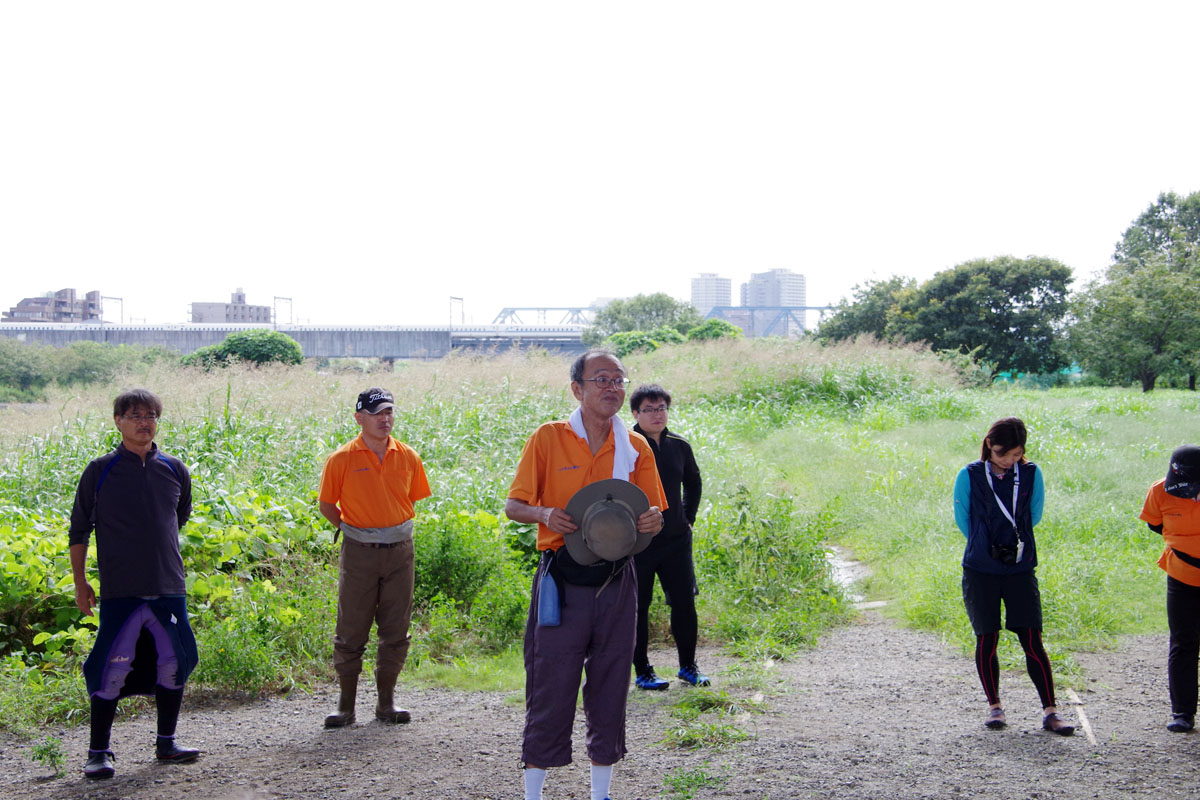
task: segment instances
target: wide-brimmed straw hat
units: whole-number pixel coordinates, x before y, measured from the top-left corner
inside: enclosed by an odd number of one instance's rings
[[[630,482],[618,479],[608,479],[589,484],[575,493],[567,504],[566,510],[578,527],[575,532],[563,537],[571,558],[583,566],[605,561],[613,561],[642,551],[648,546],[653,534],[637,533],[637,518],[651,507],[647,496],[640,488]]]

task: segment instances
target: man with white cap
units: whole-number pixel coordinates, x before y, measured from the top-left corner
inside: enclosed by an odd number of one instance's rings
[[[339,558],[339,595],[334,647],[334,664],[340,687],[338,710],[325,718],[325,728],[340,728],[354,723],[356,690],[372,622],[377,622],[376,680],[378,696],[375,717],[387,723],[409,723],[411,712],[394,707],[394,688],[407,657],[414,585],[413,515],[415,502],[431,495],[421,459],[413,449],[390,436],[395,422],[393,394],[374,386],[358,395],[354,417],[361,428],[360,435],[337,449],[326,461],[320,484],[319,512],[344,535]]]
[[[583,688],[593,800],[607,799],[614,763],[625,755],[625,710],[636,623],[636,576],[630,556],[663,527],[663,492],[651,448],[642,436],[626,429],[617,416],[624,402],[627,379],[620,361],[611,352],[592,350],[577,358],[570,369],[571,389],[579,405],[568,420],[542,424],[526,444],[504,509],[509,519],[538,525],[538,548],[544,553],[534,585],[524,644],[526,675],[526,720],[522,747],[526,800],[540,800],[547,769],[571,763],[571,733],[581,673],[587,673]],[[539,620],[539,602],[546,592],[557,593],[559,602],[542,605],[546,616]]]

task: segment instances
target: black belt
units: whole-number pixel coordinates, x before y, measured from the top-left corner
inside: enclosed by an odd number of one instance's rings
[[[371,543],[358,541],[348,536],[345,539],[346,542],[363,547],[379,549],[388,549],[396,547],[404,543],[404,541],[385,543]]]
[[[1200,568],[1200,559],[1183,552],[1175,548],[1171,548],[1172,552],[1181,560],[1190,565],[1197,568]]]

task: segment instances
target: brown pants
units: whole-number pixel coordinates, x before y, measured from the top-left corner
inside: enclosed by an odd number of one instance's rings
[[[412,608],[414,584],[414,551],[412,539],[388,548],[371,547],[343,538],[339,562],[339,595],[334,647],[334,666],[339,678],[356,676],[360,673],[372,622],[377,623],[377,642],[376,669],[381,674],[398,674],[404,666],[410,642],[409,630]]]
[[[535,576],[524,644],[526,675],[526,715],[521,761],[544,768],[565,766],[572,761],[572,733],[581,676],[585,675],[582,692],[583,706],[587,724],[586,745],[588,757],[597,764],[614,764],[626,754],[625,722],[637,615],[637,576],[632,563],[628,563],[617,578],[602,589],[563,583],[566,595],[559,626],[545,627],[537,625],[537,580]]]

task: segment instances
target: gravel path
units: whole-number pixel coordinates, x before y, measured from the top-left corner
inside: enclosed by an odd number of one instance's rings
[[[668,692],[630,696],[629,755],[615,770],[615,798],[685,797],[665,791],[663,778],[701,770],[725,782],[696,789],[693,797],[768,799],[799,798],[1123,798],[1200,797],[1200,736],[1167,733],[1166,637],[1130,637],[1118,652],[1079,656],[1090,677],[1087,690],[1079,693],[1095,742],[1080,731],[1070,739],[1041,732],[1037,695],[1024,673],[1006,674],[1001,685],[1010,727],[998,732],[982,728],[985,706],[970,662],[931,636],[900,628],[871,610],[852,623],[826,634],[819,648],[787,663],[728,670],[734,663],[713,650],[702,650],[701,663],[730,695],[744,700],[762,691],[766,710],[735,721],[753,737],[724,749],[677,750],[658,743],[670,723],[669,704],[687,689],[675,684]],[[118,723],[113,733],[118,775],[110,781],[88,782],[79,775],[87,739],[84,727],[58,732],[70,757],[65,778],[45,780],[46,769],[29,759],[29,744],[5,740],[0,755],[0,797],[13,798],[256,800],[263,798],[409,798],[520,799],[518,753],[523,707],[522,694],[402,691],[403,702],[415,712],[411,725],[389,726],[372,721],[339,731],[323,731],[320,721],[335,701],[332,685],[326,691],[224,708],[184,707],[180,743],[204,749],[204,758],[190,765],[159,766],[152,760],[153,714]],[[589,798],[581,726],[576,726],[575,765],[550,772],[545,798]],[[1079,710],[1062,693],[1068,717],[1077,720]],[[365,686],[359,700],[368,710],[374,699]],[[664,651],[657,663],[671,663]]]

